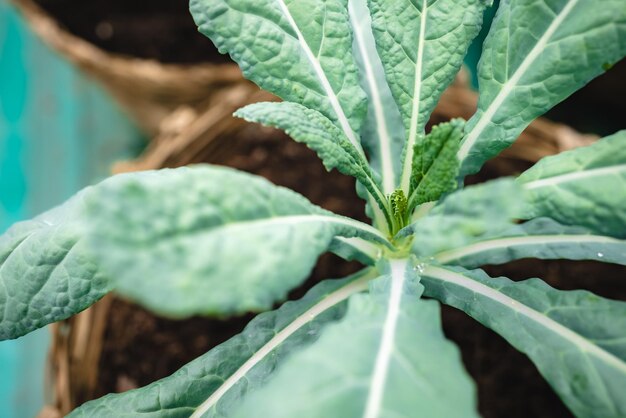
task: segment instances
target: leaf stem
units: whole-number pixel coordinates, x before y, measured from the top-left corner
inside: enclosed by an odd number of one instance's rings
[[[509,252],[517,248],[527,246],[532,248],[537,246],[550,244],[563,246],[568,244],[573,245],[592,244],[622,244],[626,241],[604,236],[585,234],[574,234],[570,235],[560,234],[550,235],[514,236],[510,237],[497,238],[481,241],[464,246],[440,252],[433,257],[438,261],[443,264],[455,263],[464,258],[474,256],[481,253],[501,249]],[[555,258],[564,258],[555,254]]]
[[[396,181],[395,174],[394,161],[391,148],[392,138],[385,115],[382,96],[377,83],[372,61],[379,57],[371,57],[366,47],[365,31],[371,31],[371,21],[364,22],[358,19],[355,9],[355,0],[349,0],[348,5],[348,9],[353,27],[356,44],[360,53],[363,58],[363,65],[366,79],[371,95],[371,102],[373,107],[377,133],[381,164],[381,175],[384,194],[390,194],[394,191]],[[366,0],[358,0],[364,3]]]
[[[409,130],[409,134],[407,140],[400,187],[401,187],[407,197],[410,191],[410,181],[412,172],[414,148],[418,131],[421,98],[423,57],[425,41],[425,36],[428,8],[428,0],[422,0],[422,6],[420,20],[420,31],[418,41],[418,48],[415,66],[415,75],[413,97],[413,106]]]
[[[391,289],[381,342],[377,355],[371,380],[370,390],[368,394],[366,409],[363,415],[364,418],[376,418],[380,416],[383,394],[387,378],[389,366],[394,348],[394,342],[398,319],[400,315],[400,306],[403,293],[404,283],[406,279],[406,271],[409,266],[409,259],[390,260],[391,276]]]

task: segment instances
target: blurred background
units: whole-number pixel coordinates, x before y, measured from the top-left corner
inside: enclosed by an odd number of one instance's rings
[[[305,194],[310,200],[330,210],[364,220],[365,216],[350,179],[326,171],[313,153],[280,133],[231,118],[232,111],[248,103],[277,99],[242,79],[239,69],[196,30],[185,0],[0,0],[0,233],[17,221],[29,218],[61,202],[83,187],[112,173],[177,166],[201,162],[222,164],[255,173]],[[199,318],[177,322],[157,317],[132,304],[111,296],[74,318],[17,340],[0,343],[0,418],[58,417],[89,399],[142,386],[167,375],[242,329],[249,317],[221,321]],[[620,63],[530,126],[516,145],[488,165],[473,181],[518,173],[544,156],[591,142],[597,137],[626,128],[626,61]],[[478,382],[481,413],[487,417],[570,416],[528,360],[495,335],[450,310],[443,311],[446,334],[461,345],[467,369]],[[508,275],[520,278],[541,275],[560,288],[583,287],[615,297],[626,297],[626,287],[616,288],[610,280],[622,279],[623,271],[588,263],[546,263],[506,265]],[[485,30],[470,49],[464,70],[444,96],[431,121],[435,123],[459,116],[469,118],[475,109],[475,71]],[[351,273],[357,266],[324,255],[307,284],[291,295],[297,297],[319,279]],[[485,14],[488,23],[498,3]],[[603,280],[589,280],[599,274]]]

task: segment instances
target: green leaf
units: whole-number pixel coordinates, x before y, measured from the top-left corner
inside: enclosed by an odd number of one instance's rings
[[[284,130],[289,135],[298,142],[302,142],[315,151],[322,160],[327,170],[335,168],[342,173],[356,178],[375,199],[381,209],[386,212],[386,198],[379,190],[378,184],[375,180],[365,157],[354,148],[342,132],[330,120],[320,113],[296,103],[284,102],[280,103],[256,103],[245,107],[237,111],[234,115],[251,122],[255,122]]]
[[[481,240],[503,230],[510,228],[514,219],[517,217],[520,197],[523,196],[522,189],[513,179],[505,178],[465,188],[450,195],[439,205],[432,209],[428,215],[420,219],[400,232],[400,236],[413,235],[412,252],[420,258],[428,258],[443,251],[465,246]]]
[[[87,253],[84,240],[84,197],[91,189],[87,189],[62,205],[31,220],[16,224],[0,237],[0,340],[17,338],[53,322],[65,319],[87,308],[105,295],[111,288],[109,283]]]
[[[394,98],[399,107],[404,125],[406,141],[401,184],[403,190],[408,197],[412,167],[414,147],[442,93],[452,81],[460,68],[464,56],[471,42],[478,33],[482,23],[482,16],[487,0],[368,0],[372,16],[374,35],[390,88]]]
[[[444,338],[441,328],[439,306],[436,302],[418,299],[423,290],[412,264],[406,260],[391,261],[389,272],[370,284],[370,293],[355,295],[350,298],[346,315],[341,321],[326,328],[316,343],[295,354],[286,361],[264,387],[250,393],[234,417],[340,417],[344,418],[405,417],[456,417],[477,416],[474,385],[463,368],[458,349]]]
[[[475,271],[429,266],[423,270],[423,282],[426,289],[425,294],[464,311],[484,325],[497,332],[516,348],[529,356],[542,374],[576,416],[605,418],[626,416],[626,398],[623,391],[626,386],[626,303],[604,299],[586,291],[558,291],[537,278],[517,283],[505,278],[492,279],[480,270]]]
[[[373,169],[380,173],[383,191],[387,195],[393,193],[400,179],[402,167],[401,157],[405,141],[401,115],[387,82],[382,63],[376,49],[370,14],[367,4],[367,0],[348,0],[348,6],[349,14],[354,36],[353,52],[359,69],[360,83],[368,97],[368,110],[361,132],[361,138]]]
[[[406,218],[408,213],[408,202],[402,190],[398,189],[399,190],[394,191],[389,198],[391,209],[394,219],[395,224],[398,225],[398,230],[402,228],[407,222]]]
[[[340,130],[327,118],[316,110],[309,109],[296,103],[284,102],[264,102],[249,105],[235,112],[235,116],[242,118],[248,121],[258,123],[283,130],[295,140],[305,144],[318,153],[328,171],[336,169],[342,173],[356,178],[366,186],[375,184],[367,160],[357,152]]]
[[[604,235],[626,238],[626,158],[626,131],[621,131],[589,146],[579,148],[540,160],[537,164],[519,177],[519,182],[525,187],[530,203],[526,209],[525,218],[549,216],[564,224],[584,226]]]
[[[366,290],[368,280],[373,277],[373,270],[365,270],[346,279],[325,281],[317,285],[300,300],[286,303],[276,310],[258,315],[248,324],[243,332],[196,359],[172,375],[142,388],[118,394],[111,394],[97,400],[86,403],[68,416],[72,418],[102,416],[129,417],[188,417],[193,414],[207,418],[219,418],[231,416],[234,408],[238,406],[247,393],[264,385],[273,374],[274,370],[295,352],[317,340],[320,333],[327,323],[338,320],[345,314],[348,296]]]
[[[415,144],[410,189],[409,212],[419,205],[425,203],[439,200],[443,195],[456,189],[458,182],[459,163],[456,156],[463,133],[464,123],[463,119],[453,119],[452,121],[435,126],[428,135],[419,135]]]
[[[347,0],[191,0],[190,9],[201,32],[208,36],[222,52],[228,52],[241,68],[245,77],[287,101],[296,102],[320,112],[334,122],[343,132],[357,150],[362,150],[357,136],[366,110],[364,93],[360,87],[357,67],[351,52],[353,40],[347,10]]]
[[[479,64],[479,97],[478,111],[468,123],[466,130],[467,134],[459,152],[463,174],[470,174],[479,170],[483,163],[510,145],[528,125],[533,120],[605,71],[605,64],[616,62],[626,55],[626,8],[623,0],[550,0],[502,0],[488,36],[485,41],[481,60]]]
[[[468,245],[441,252],[434,257],[441,264],[449,264],[460,265],[467,268],[474,268],[483,265],[502,264],[513,260],[525,258],[582,260],[592,260],[626,265],[626,241],[595,234],[584,228],[564,226],[548,218],[538,218],[520,225],[514,225],[502,232]]]
[[[113,279],[118,292],[160,313],[180,317],[196,314],[226,314],[271,308],[273,303],[282,299],[308,276],[319,255],[328,250],[335,236],[359,237],[384,243],[384,237],[375,228],[360,222],[335,215],[314,205],[297,193],[273,185],[264,179],[230,169],[210,166],[197,167],[120,175],[103,182],[89,200],[92,220],[91,245],[100,265]]]

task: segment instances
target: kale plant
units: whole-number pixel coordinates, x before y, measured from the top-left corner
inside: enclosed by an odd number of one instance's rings
[[[456,119],[424,132],[430,113],[460,67],[469,45],[480,29],[487,0],[191,0],[191,10],[202,32],[239,64],[246,77],[285,100],[281,103],[258,103],[239,110],[237,116],[281,129],[316,151],[326,167],[356,178],[373,225],[333,214],[310,203],[304,197],[255,176],[220,167],[205,166],[120,175],[86,189],[61,206],[30,221],[17,224],[0,238],[0,338],[14,338],[83,310],[111,290],[162,314],[180,318],[199,314],[224,316],[262,310],[243,332],[167,377],[146,387],[92,401],[77,409],[71,416],[256,417],[476,417],[476,389],[463,366],[458,349],[442,335],[440,302],[458,308],[499,334],[530,359],[574,414],[583,417],[626,417],[626,302],[605,299],[586,291],[560,291],[537,279],[521,281],[490,277],[478,267],[524,258],[593,260],[626,265],[626,130],[587,146],[544,159],[520,176],[463,188],[463,179],[511,144],[532,121],[626,55],[626,5],[624,0],[502,0],[485,43],[479,67],[479,111],[467,123]],[[363,263],[364,269],[351,277],[323,281],[298,300],[268,311],[305,280],[321,253],[330,252]]]

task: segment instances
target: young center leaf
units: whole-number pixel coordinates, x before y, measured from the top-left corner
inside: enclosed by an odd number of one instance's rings
[[[336,237],[360,237],[376,243],[385,243],[385,237],[371,226],[348,218],[337,216],[314,205],[297,193],[274,185],[259,177],[229,169],[211,166],[196,167],[116,176],[102,183],[88,201],[91,219],[90,243],[96,260],[114,281],[116,291],[158,312],[179,317],[197,314],[226,314],[271,308],[273,303],[286,297],[288,291],[300,284],[309,274],[319,255],[327,251]]]
[[[468,47],[480,30],[483,12],[487,4],[492,2],[485,0],[368,0],[377,48],[385,70],[388,83],[402,116],[406,140],[401,179],[401,187],[405,195],[409,194],[414,148],[418,138],[423,132],[430,115],[446,87],[452,82],[460,67]]]
[[[576,416],[601,418],[626,416],[626,399],[623,395],[626,384],[626,303],[604,299],[586,291],[558,291],[537,278],[517,283],[505,278],[492,279],[480,270],[471,271],[455,268],[427,266],[422,274],[427,295],[464,311],[478,321],[497,332],[516,348],[529,356],[544,377]]]
[[[84,239],[85,215],[84,198],[92,189],[86,189],[62,205],[47,212],[31,220],[16,224],[0,237],[0,341],[19,337],[53,322],[65,319],[87,308],[105,295],[111,288],[110,283],[90,257],[86,248]]]
[[[295,354],[282,365],[264,387],[251,393],[234,415],[239,418],[258,416],[277,418],[286,417],[315,418],[319,417],[366,418],[389,417],[477,417],[474,387],[462,364],[458,349],[445,338],[441,329],[439,306],[436,302],[419,299],[423,290],[413,263],[408,260],[391,260],[386,274],[371,282],[369,294],[358,294],[350,298],[346,315],[341,321],[326,328],[316,343]]]
[[[538,218],[519,225],[513,225],[505,231],[499,231],[491,236],[484,237],[473,243],[438,253],[434,257],[439,263],[457,265],[467,268],[473,268],[485,265],[502,264],[514,260],[525,258],[582,260],[591,260],[626,265],[626,241],[593,233],[585,228],[564,226],[549,218]]]
[[[468,123],[465,138],[459,153],[463,174],[470,174],[478,171],[485,161],[495,156],[514,141],[529,123],[593,79],[604,72],[606,68],[626,55],[626,8],[623,0],[551,0],[502,0],[484,46],[479,66],[479,97],[478,111]]]
[[[526,218],[545,216],[551,217],[564,224],[584,226],[600,234],[626,239],[626,153],[626,131],[621,131],[589,146],[576,149],[543,159],[533,167],[521,175],[518,180],[523,186],[529,199],[524,216]]]
[[[358,151],[362,152],[358,135],[366,109],[365,94],[359,85],[359,77],[352,53],[353,39],[345,0],[191,0],[191,11],[201,32],[208,36],[223,53],[227,52],[238,63],[246,77],[265,89],[284,99],[318,111],[335,123]]]
[[[463,133],[464,121],[460,119],[453,119],[452,121],[435,126],[428,135],[419,135],[415,145],[413,156],[413,171],[411,177],[408,210],[410,214],[419,204],[437,201],[446,193],[453,191],[458,185],[458,177],[459,163],[456,156]]]
[[[102,416],[138,416],[153,418],[167,416],[222,418],[231,416],[235,408],[240,405],[247,393],[263,386],[273,374],[274,370],[295,352],[315,342],[326,324],[342,318],[346,310],[346,300],[352,295],[366,290],[368,281],[374,277],[375,272],[369,269],[342,280],[327,280],[317,285],[300,300],[286,303],[276,310],[258,315],[247,326],[243,332],[196,359],[172,375],[139,389],[117,394],[112,394],[85,404],[70,414],[70,418]]]

